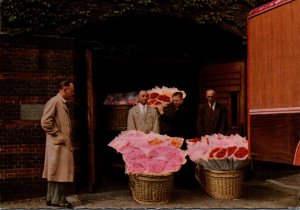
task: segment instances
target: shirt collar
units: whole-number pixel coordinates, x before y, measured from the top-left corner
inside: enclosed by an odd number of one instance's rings
[[[68,101],[62,97],[61,94],[58,93],[57,96],[64,102],[62,103],[66,103]]]
[[[216,102],[212,103],[214,104],[207,103],[209,104],[209,108],[210,106],[214,111],[216,104]]]
[[[147,104],[143,105],[144,104],[139,103],[140,108],[147,107]]]

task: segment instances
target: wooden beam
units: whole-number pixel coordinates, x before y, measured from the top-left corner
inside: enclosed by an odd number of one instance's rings
[[[88,132],[88,142],[89,146],[88,147],[89,155],[88,160],[89,158],[89,173],[88,178],[89,176],[88,185],[88,191],[91,192],[93,191],[95,182],[95,172],[94,151],[94,140],[95,120],[95,98],[94,94],[93,77],[93,64],[92,66],[93,60],[92,53],[90,50],[86,50],[86,63],[87,81],[86,79],[87,85],[87,106]]]

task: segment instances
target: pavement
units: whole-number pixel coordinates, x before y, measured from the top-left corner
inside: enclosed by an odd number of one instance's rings
[[[165,204],[141,204],[134,200],[128,185],[128,180],[106,179],[95,193],[85,193],[68,196],[67,200],[73,204],[74,209],[207,209],[211,208],[216,209],[251,209],[255,208],[264,209],[300,209],[300,171],[298,167],[280,165],[272,168],[265,167],[257,168],[254,173],[252,169],[245,174],[245,179],[243,183],[243,193],[241,197],[237,199],[217,199],[210,196],[204,191],[198,183],[191,189],[184,189],[174,186],[174,190],[169,202]],[[12,201],[0,202],[0,209],[43,209],[47,208],[58,209],[54,207],[47,207],[45,197],[41,197]]]

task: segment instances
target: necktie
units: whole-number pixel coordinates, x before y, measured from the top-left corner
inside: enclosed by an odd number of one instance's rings
[[[142,109],[142,115],[145,116],[146,112],[146,107],[144,106],[143,105],[141,111]]]

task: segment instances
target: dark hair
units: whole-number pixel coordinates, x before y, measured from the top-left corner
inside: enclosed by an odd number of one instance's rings
[[[70,80],[67,80],[63,81],[59,84],[59,88],[60,90],[64,88],[65,87],[69,87],[72,82]]]
[[[174,96],[178,96],[182,98],[183,98],[183,93],[178,91],[178,92],[173,93],[172,97]]]
[[[138,90],[137,94],[140,95],[138,94],[142,91],[147,91],[149,90],[145,87],[140,87]]]

